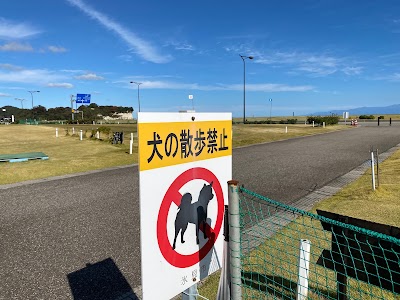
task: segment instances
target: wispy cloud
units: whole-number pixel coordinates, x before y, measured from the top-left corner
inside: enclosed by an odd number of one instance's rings
[[[347,75],[358,75],[362,73],[363,68],[361,67],[346,67],[342,69],[342,72],[346,74]]]
[[[127,62],[131,62],[132,61],[132,57],[133,56],[129,55],[125,54],[127,55],[121,55],[117,57],[122,60]]]
[[[232,53],[237,53],[254,56],[254,63],[269,65],[276,67],[283,67],[287,68],[287,73],[294,75],[301,75],[305,74],[311,77],[323,77],[340,72],[342,72],[347,75],[358,75],[362,73],[363,68],[359,66],[355,66],[347,58],[339,57],[333,55],[322,53],[323,54],[294,51],[270,51],[268,52],[252,49],[243,44],[244,45],[236,45],[225,47],[225,50]]]
[[[58,82],[62,81],[66,79],[66,77],[55,72],[44,69],[20,69],[22,70],[0,71],[0,82],[9,83],[20,83],[27,84],[25,83],[34,84],[47,84],[50,82]]]
[[[116,34],[130,46],[134,52],[144,59],[151,62],[158,63],[165,63],[170,61],[172,57],[168,55],[164,55],[160,54],[158,50],[149,42],[139,37],[134,33],[104,14],[94,9],[85,3],[81,0],[65,0],[72,5],[78,8],[87,15],[93,19],[97,21],[103,26]]]
[[[400,73],[392,73],[394,74],[382,75],[381,75],[369,78],[369,79],[374,80],[380,80],[394,82],[400,82]]]
[[[79,75],[81,76],[77,76],[74,78],[81,80],[88,80],[93,81],[100,80],[104,80],[104,77],[97,75],[93,73],[87,73],[89,74]]]
[[[48,50],[51,52],[56,53],[62,53],[67,51],[67,49],[63,47],[57,46],[48,46]]]
[[[10,64],[0,64],[0,69],[8,70],[12,71],[16,71],[24,69],[22,67]]]
[[[150,81],[142,80],[141,89],[174,89],[181,90],[179,89],[192,90],[217,91],[243,91],[243,84],[228,84],[206,85],[202,85],[195,83],[183,83],[168,81]],[[305,85],[298,86],[294,85],[280,84],[265,83],[263,84],[250,84],[246,85],[246,91],[267,92],[304,92],[313,90],[315,88],[313,86]]]
[[[25,23],[18,23],[7,20],[3,18],[0,18],[0,38],[3,39],[18,39],[27,38],[38,34],[42,32],[41,31],[30,25]]]
[[[280,65],[289,65],[294,72],[298,71],[307,73],[313,76],[326,76],[337,72],[341,63],[341,60],[337,58],[332,56],[311,54],[306,53],[290,52],[277,52],[264,55],[266,54],[260,54],[260,57],[255,57],[255,62],[263,64]]]
[[[27,43],[11,42],[1,45],[0,46],[0,51],[20,52],[28,52],[33,51],[33,49],[31,45]]]
[[[182,42],[170,41],[165,44],[166,47],[172,47],[176,50],[193,51],[195,50],[195,47],[192,45],[186,42]]]
[[[10,94],[0,93],[0,97],[12,97]]]
[[[69,89],[75,87],[70,83],[49,83],[48,82],[47,87],[58,88],[67,88]]]
[[[74,69],[64,69],[60,70],[61,72],[70,73],[81,73],[85,72],[84,70]]]

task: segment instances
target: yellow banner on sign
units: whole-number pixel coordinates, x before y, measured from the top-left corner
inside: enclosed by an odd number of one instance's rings
[[[139,143],[139,167],[141,171],[164,167],[196,161],[209,159],[232,155],[232,121],[204,121],[200,122],[176,122],[154,123],[138,123]]]

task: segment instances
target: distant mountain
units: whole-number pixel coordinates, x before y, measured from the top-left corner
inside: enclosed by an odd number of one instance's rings
[[[396,104],[394,105],[383,107],[363,107],[351,109],[343,110],[332,110],[328,112],[317,112],[310,114],[313,115],[318,115],[323,116],[327,115],[336,114],[340,116],[342,116],[343,112],[348,111],[350,115],[366,115],[387,114],[400,114],[400,104]]]

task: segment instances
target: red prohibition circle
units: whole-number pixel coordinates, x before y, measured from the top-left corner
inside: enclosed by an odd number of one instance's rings
[[[160,250],[164,258],[172,265],[176,267],[183,268],[189,267],[201,261],[208,253],[212,248],[220,232],[223,220],[224,204],[224,199],[222,189],[218,179],[210,170],[199,167],[198,167],[187,170],[177,177],[166,192],[160,207],[157,223],[157,237]],[[209,238],[205,245],[197,252],[187,255],[181,254],[174,250],[168,238],[167,227],[167,219],[169,210],[172,203],[181,199],[182,195],[180,194],[179,189],[188,182],[197,179],[201,179],[209,183],[213,182],[212,187],[216,196],[218,210],[216,222],[214,228],[209,228],[214,238]]]

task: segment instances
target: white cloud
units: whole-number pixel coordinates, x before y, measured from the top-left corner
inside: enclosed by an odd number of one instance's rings
[[[75,70],[69,69],[63,69],[59,71],[62,71],[60,72],[71,73],[80,73],[85,72],[84,70],[80,70],[76,69]]]
[[[10,64],[0,64],[0,69],[8,70],[13,71],[21,70],[24,68]]]
[[[75,87],[72,84],[68,83],[49,83],[48,82],[47,87],[62,88],[67,88],[69,89]]]
[[[165,63],[170,61],[172,57],[168,55],[164,55],[160,54],[158,50],[147,41],[140,38],[134,33],[130,31],[126,28],[120,24],[116,22],[109,17],[98,11],[94,9],[85,3],[81,0],[66,0],[72,5],[77,7],[88,16],[97,21],[106,28],[111,31],[115,33],[131,47],[132,47],[132,50],[145,60],[156,63]]]
[[[5,39],[20,39],[29,37],[40,33],[40,31],[32,26],[24,23],[17,23],[9,21],[3,18],[0,18],[0,38]]]
[[[171,46],[176,50],[193,51],[195,50],[195,47],[189,43],[183,42],[170,41],[165,44],[166,47]]]
[[[363,68],[361,67],[346,67],[342,69],[342,72],[346,74],[347,75],[357,75],[361,74]]]
[[[220,90],[229,91],[243,91],[243,84],[234,84],[228,85],[224,84],[212,85],[200,85],[196,83],[182,83],[166,81],[142,81],[141,89],[176,89],[195,90],[216,91]],[[249,91],[274,92],[304,92],[313,90],[315,88],[313,86],[305,85],[298,86],[294,85],[280,84],[264,83],[266,84],[250,84],[246,85],[246,90]],[[135,88],[132,85],[131,88]]]
[[[0,93],[0,97],[11,97],[11,95],[10,94]]]
[[[122,55],[118,56],[118,58],[124,61],[128,62],[132,61],[132,56],[130,55]]]
[[[378,76],[370,78],[372,80],[383,80],[393,82],[400,82],[400,73],[393,73],[388,75]]]
[[[33,49],[31,45],[27,43],[10,42],[2,45],[0,45],[0,51],[6,51],[23,52],[28,52],[33,51]]]
[[[48,49],[50,52],[57,53],[62,53],[67,51],[67,49],[63,47],[55,46],[49,46]]]
[[[341,60],[332,56],[310,54],[306,53],[290,52],[277,52],[266,55],[262,54],[259,58],[255,57],[255,63],[278,65],[288,65],[295,71],[299,71],[308,73],[312,76],[319,77],[326,76],[337,72],[340,64]]]
[[[93,73],[87,73],[89,74],[79,75],[81,76],[77,76],[74,78],[81,80],[93,80],[91,81],[98,80],[104,80],[104,77],[97,75]]]
[[[13,82],[14,83],[20,83],[27,84],[25,83],[34,84],[47,84],[50,82],[59,82],[65,80],[67,76],[60,75],[53,71],[42,69],[21,69],[23,70],[1,71],[0,69],[0,82],[9,83]]]
[[[253,62],[261,64],[269,65],[273,67],[287,67],[287,74],[297,75],[301,75],[305,74],[312,77],[324,77],[341,71],[347,75],[357,75],[361,74],[363,67],[359,66],[349,66],[348,59],[326,54],[320,54],[295,51],[277,51],[265,52],[251,49],[246,45],[241,45],[237,46],[224,47],[226,51],[232,53],[239,53],[253,56],[254,58]]]

